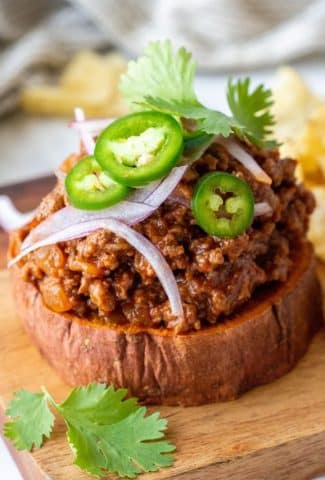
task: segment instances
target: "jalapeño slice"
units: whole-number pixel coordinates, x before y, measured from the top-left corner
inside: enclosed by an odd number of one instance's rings
[[[176,165],[183,151],[183,138],[182,129],[178,122],[170,115],[158,112],[149,111],[131,114],[117,120],[108,126],[101,134],[97,140],[95,150],[95,157],[104,170],[106,170],[113,179],[122,184],[132,187],[138,187],[163,177]]]
[[[76,164],[69,173],[66,178],[65,184],[67,193],[71,204],[77,208],[87,210],[99,210],[113,205],[124,199],[129,194],[129,188],[123,185],[117,183],[111,179],[107,172],[103,171],[94,156],[87,156]]]
[[[195,188],[192,200],[192,209],[195,217],[198,223],[205,232],[212,235],[231,238],[239,236],[249,227],[252,222],[254,214],[254,199],[252,191],[248,184],[244,181],[231,174],[222,172],[213,172],[202,177],[197,184]]]

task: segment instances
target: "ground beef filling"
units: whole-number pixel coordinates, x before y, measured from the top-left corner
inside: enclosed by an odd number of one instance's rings
[[[309,216],[314,207],[313,197],[301,184],[297,184],[294,176],[295,162],[290,159],[280,159],[277,151],[262,151],[249,146],[244,146],[273,180],[271,186],[257,182],[221,145],[213,144],[200,159],[190,168],[172,196],[150,218],[134,227],[156,245],[166,258],[177,280],[185,312],[184,331],[196,330],[221,321],[226,321],[227,317],[251,297],[258,286],[275,281],[285,282],[292,265],[290,253],[306,240]],[[124,240],[107,231],[98,231],[83,239],[71,241],[40,249],[26,257],[20,264],[24,279],[35,284],[41,292],[45,305],[57,312],[71,312],[81,317],[106,323],[131,324],[146,327],[171,327],[173,320],[166,295],[152,268],[140,254]],[[274,213],[255,218],[252,228],[238,238],[221,240],[207,235],[195,222],[189,205],[194,185],[202,174],[216,170],[230,172],[246,180],[253,190],[256,202],[267,201]],[[36,224],[67,203],[61,183],[43,201],[32,225]],[[20,240],[28,234],[28,228],[18,233]],[[79,157],[70,157],[69,162],[73,163]]]

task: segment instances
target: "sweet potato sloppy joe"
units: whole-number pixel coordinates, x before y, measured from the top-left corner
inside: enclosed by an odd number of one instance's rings
[[[148,218],[133,227],[150,240],[164,255],[176,278],[183,305],[185,317],[181,328],[183,332],[202,329],[209,325],[227,321],[227,317],[241,305],[249,300],[259,286],[279,282],[285,282],[292,267],[292,253],[305,243],[309,217],[314,207],[314,200],[310,192],[296,181],[294,173],[296,162],[288,158],[280,159],[277,150],[262,150],[245,143],[240,144],[255,160],[272,179],[272,185],[258,182],[221,144],[213,143],[198,160],[188,169],[183,178],[169,198]],[[104,323],[132,324],[145,327],[172,328],[174,319],[165,293],[154,271],[145,258],[124,240],[109,231],[99,230],[83,238],[44,247],[32,252],[20,261],[21,276],[28,282],[32,282],[41,293],[44,303],[54,312],[70,312],[90,321],[95,319]],[[256,216],[248,230],[236,238],[218,238],[207,234],[197,225],[190,206],[194,185],[204,174],[216,171],[228,172],[246,181],[252,189],[256,202],[267,202],[271,208],[269,212]],[[42,202],[31,224],[17,232],[12,239],[12,247],[17,253],[20,243],[32,228],[68,203],[62,180]],[[81,154],[70,158],[65,168],[83,158]]]
[[[11,235],[9,262],[12,274],[14,299],[26,330],[42,354],[68,384],[84,385],[94,381],[123,387],[146,403],[190,406],[235,398],[252,387],[270,382],[291,370],[306,351],[311,340],[322,324],[322,297],[313,249],[306,237],[310,215],[314,208],[314,198],[295,177],[296,161],[279,157],[277,141],[272,138],[272,93],[262,85],[251,88],[250,79],[229,80],[227,88],[228,115],[207,107],[200,102],[194,89],[195,62],[184,47],[175,51],[169,41],[150,43],[144,56],[130,64],[120,83],[120,89],[132,112],[117,119],[87,119],[83,111],[77,107],[71,126],[79,133],[81,151],[65,160],[57,173],[58,181],[54,189],[41,203],[32,221]]]

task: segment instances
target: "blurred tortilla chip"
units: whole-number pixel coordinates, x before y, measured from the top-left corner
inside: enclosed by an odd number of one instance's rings
[[[301,152],[299,158],[303,168],[306,172],[310,171],[315,172],[320,169],[323,175],[325,172],[325,104],[321,104],[314,109],[307,122],[302,136],[301,147]]]
[[[298,159],[302,164],[304,172],[306,171],[315,172],[318,168],[317,160],[312,156],[308,155],[308,147],[306,144],[313,133],[313,129],[310,131],[306,131],[311,117],[322,103],[310,90],[298,73],[293,69],[289,67],[282,67],[277,72],[274,83],[273,92],[274,101],[273,112],[275,117],[276,123],[274,130],[275,136],[281,144],[280,150],[281,156],[290,156]]]
[[[123,57],[117,54],[100,55],[90,51],[80,51],[66,67],[58,81],[58,85],[38,85],[26,87],[22,92],[21,102],[24,110],[28,113],[71,117],[74,108],[78,106],[84,109],[86,116],[120,116],[127,113],[127,106],[118,90],[118,85],[121,74],[126,71],[127,63]]]
[[[276,139],[281,142],[280,152],[284,156],[290,156],[298,160],[297,176],[300,181],[304,180],[314,193],[317,206],[311,217],[309,234],[309,238],[313,242],[317,256],[325,261],[325,101],[321,99],[311,91],[298,73],[290,67],[282,67],[277,73],[274,84],[274,105],[273,110],[276,122],[274,131]]]
[[[314,245],[316,253],[318,257],[325,261],[325,186],[321,186],[313,187],[312,190],[315,196],[317,205],[315,210],[311,218],[310,225],[309,234],[309,238]]]

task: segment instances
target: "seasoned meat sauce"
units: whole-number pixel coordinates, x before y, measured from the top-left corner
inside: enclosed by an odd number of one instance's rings
[[[280,159],[277,151],[263,151],[247,145],[243,145],[273,180],[271,186],[257,182],[247,170],[220,145],[214,143],[197,162],[190,168],[172,196],[148,219],[134,227],[156,245],[166,258],[176,277],[185,311],[184,331],[197,330],[223,320],[251,297],[258,286],[275,281],[285,282],[292,266],[290,253],[306,240],[309,216],[314,209],[314,200],[310,192],[296,182],[294,174],[296,163],[290,159]],[[57,312],[71,312],[90,321],[113,322],[160,328],[165,327],[172,328],[174,319],[171,314],[167,298],[152,268],[140,254],[124,240],[107,231],[98,231],[83,239],[70,241],[39,249],[22,260],[20,264],[23,278],[37,286],[47,307]],[[202,174],[216,170],[230,172],[246,180],[253,190],[256,202],[267,201],[272,208],[273,213],[257,217],[249,230],[238,238],[221,240],[207,235],[195,222],[189,205],[194,185]],[[67,203],[62,182],[42,201],[31,228]],[[14,242],[21,241],[28,233],[28,228],[18,231]],[[71,156],[64,164],[66,169],[78,160],[81,156]]]

